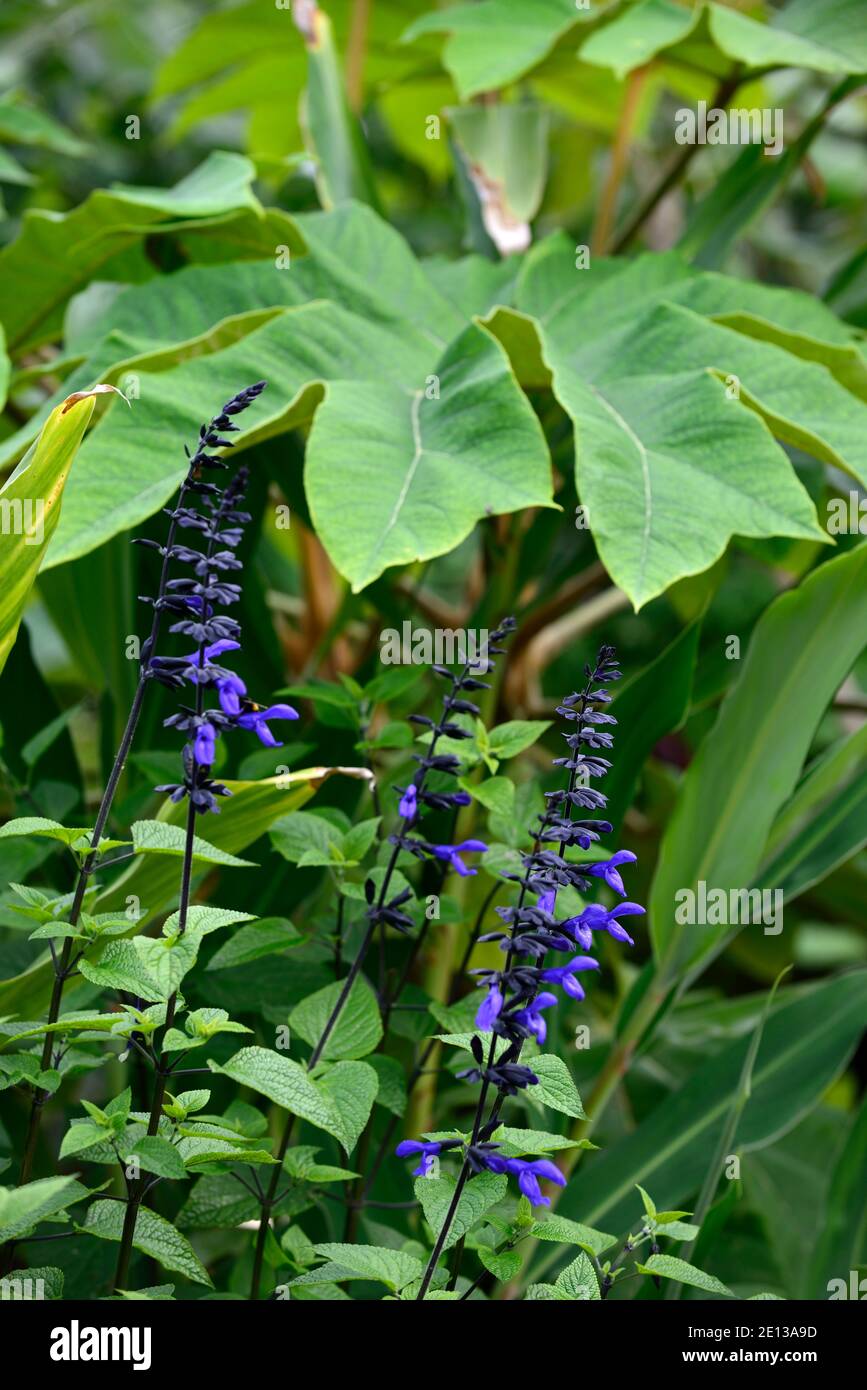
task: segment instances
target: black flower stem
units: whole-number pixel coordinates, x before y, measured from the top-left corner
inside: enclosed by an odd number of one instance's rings
[[[98,848],[139,722],[148,678],[147,660],[141,664],[138,682],[127,721],[98,810],[91,839],[91,848],[80,868],[68,921],[73,928],[77,925],[89,879],[95,868],[99,857]],[[43,1108],[51,1092],[34,1091],[18,1182],[21,1186],[30,1180],[37,1146]],[[59,959],[55,961],[55,975],[47,1019],[49,1027],[56,1023],[60,1015],[64,985],[69,973],[74,939],[66,937]],[[170,553],[177,527],[176,519],[172,518],[167,535],[157,594],[157,600],[163,597],[168,576]],[[163,610],[155,603],[150,635],[144,649],[149,656],[153,651],[160,633]],[[47,1070],[50,1065],[54,1034],[48,1032],[45,1037],[41,1060],[41,1070]],[[197,466],[193,460],[179,492],[177,509],[183,505],[187,490]]]
[[[364,1189],[361,1199],[363,1204],[366,1200],[385,1158],[400,1117],[392,1115],[389,1120],[364,1184]],[[460,978],[464,971],[474,948],[486,913],[494,896],[504,886],[503,882],[498,880],[487,894],[478,912],[463,958],[460,971],[456,973],[455,978]],[[437,1044],[433,1037],[428,1042],[411,1073],[407,1085],[407,1093],[411,1093],[417,1081],[424,1072],[428,1062]],[[395,1003],[400,991],[396,991]]]
[[[416,1301],[423,1300],[434,1274],[458,1206],[459,1201],[470,1172],[469,1162],[465,1157],[457,1182],[454,1194],[425,1272]],[[470,1143],[471,1147],[477,1142],[488,1084],[486,1079],[482,1086]],[[504,1102],[504,1092],[499,1092],[488,1121],[488,1125],[495,1123]],[[517,905],[518,910],[523,904],[532,871],[530,866],[523,879]],[[488,1055],[487,1068],[492,1066],[495,1054],[497,1034],[492,1032]],[[463,1246],[459,1245],[451,1278],[452,1286],[457,1280]],[[582,712],[586,707],[592,686],[591,676],[582,697]],[[544,843],[544,827],[551,813],[549,809],[545,816],[536,843]],[[568,792],[574,791],[576,770],[573,766],[570,770]],[[514,953],[510,946],[506,959],[504,973],[510,969]],[[570,749],[572,763],[577,762],[578,744],[574,749]],[[571,820],[573,802],[567,797],[567,814]],[[519,1049],[516,1060],[521,1056]]]
[[[147,1179],[140,1179],[130,1184],[114,1286],[116,1291],[125,1287],[133,1246],[138,1213],[149,1188]],[[186,827],[178,910],[178,936],[185,933],[191,896],[196,816],[196,807],[191,795],[188,800]],[[160,1050],[159,1059],[155,1066],[155,1082],[147,1131],[148,1136],[152,1137],[158,1134],[167,1084],[171,1069]],[[177,990],[168,999],[162,1037],[173,1026],[177,1003]],[[204,706],[205,687],[201,681],[196,682],[195,716],[201,717]],[[201,639],[198,650],[197,669],[201,671],[204,665],[205,638]],[[205,555],[209,560],[214,550],[214,537],[208,539]],[[204,583],[209,583],[212,577],[208,573]]]
[[[377,922],[377,912],[384,904],[400,851],[400,841],[411,823],[407,817],[402,819],[382,881],[374,910],[370,915],[369,924],[338,998],[307,1064],[308,1073],[318,1064],[328,1040],[339,1018],[353,985],[361,970],[375,933]],[[295,1118],[290,1114],[287,1118],[272,1174],[262,1207],[262,1215],[256,1241],[249,1299],[258,1300],[262,1267],[271,1211],[274,1204]],[[440,723],[446,721],[463,677],[469,673],[470,665],[467,661],[459,678],[453,681],[452,692],[443,700],[443,712]],[[418,791],[423,788],[427,773],[427,768],[420,768],[414,781]],[[428,759],[433,756],[440,734],[435,730],[428,749]]]
[[[141,1178],[130,1184],[114,1286],[116,1291],[125,1288],[133,1246],[138,1213],[148,1189],[148,1180]],[[188,803],[186,833],[179,908],[178,934],[182,935],[185,929],[190,899],[195,825],[195,807],[191,798]],[[155,1136],[158,1132],[168,1077],[168,1070],[161,1052],[157,1069],[147,1131],[148,1136]],[[163,1037],[173,1024],[177,999],[176,991],[168,1000]],[[197,703],[204,693],[199,685]]]
[[[130,1185],[114,1286],[116,1291],[125,1287],[132,1251],[138,1212],[148,1189],[147,1179],[141,1179]],[[186,830],[178,915],[178,936],[183,935],[186,926],[191,890],[196,809],[191,797],[188,802]],[[158,1132],[169,1072],[161,1051],[155,1069],[155,1081],[147,1131],[148,1136],[155,1136]],[[177,1000],[177,991],[168,999],[163,1035],[173,1026]],[[200,715],[203,704],[204,690],[200,682],[197,687],[196,708]],[[200,665],[202,660],[203,643],[199,657]]]
[[[464,1187],[470,1174],[470,1167],[466,1158],[462,1165],[451,1201],[424,1274],[416,1301],[422,1301],[425,1297],[453,1222]],[[480,1128],[490,1083],[486,1078],[482,1084],[473,1124],[473,1143]]]

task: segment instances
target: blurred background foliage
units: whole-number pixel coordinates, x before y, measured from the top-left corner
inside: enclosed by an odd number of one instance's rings
[[[136,673],[126,642],[142,625],[136,596],[154,583],[149,553],[131,550],[127,528],[161,536],[160,507],[182,467],[180,448],[208,384],[209,353],[245,340],[231,316],[262,314],[249,328],[252,374],[265,376],[269,298],[247,299],[246,270],[267,264],[285,240],[302,285],[274,308],[331,298],[369,320],[361,283],[394,300],[384,318],[422,321],[435,286],[466,324],[512,298],[524,252],[558,231],[565,247],[588,247],[601,283],[626,263],[601,257],[676,249],[688,266],[767,286],[808,292],[775,324],[775,342],[848,377],[845,393],[863,411],[863,328],[867,326],[865,235],[867,10],[862,0],[795,0],[786,6],[497,0],[432,7],[423,0],[346,0],[315,4],[6,0],[0,15],[0,237],[14,258],[27,243],[30,209],[66,213],[115,183],[137,191],[94,206],[93,223],[8,268],[64,282],[27,318],[25,279],[6,288],[12,383],[0,430],[7,470],[75,378],[145,373],[133,416],[142,451],[163,456],[151,504],[136,505],[138,454],[123,455],[95,492],[67,493],[63,525],[0,683],[6,813],[77,817],[91,808],[114,750]],[[559,509],[517,503],[466,528],[461,542],[349,584],[301,469],[315,403],[249,442],[255,526],[245,541],[245,678],[257,697],[288,689],[306,716],[278,758],[290,768],[370,761],[386,790],[410,765],[402,717],[435,695],[417,669],[380,685],[379,636],[386,626],[478,627],[514,610],[520,629],[485,711],[495,721],[546,719],[602,638],[617,644],[628,679],[614,709],[621,723],[612,794],[623,845],[639,855],[629,895],[656,910],[628,962],[612,954],[589,1010],[594,1046],[576,1055],[567,1029],[557,1045],[597,1104],[596,1154],[560,1209],[591,1224],[623,1221],[622,1182],[645,1181],[660,1204],[688,1201],[713,1153],[715,1109],[658,1178],[655,1165],[677,1095],[734,1097],[738,1048],[758,1022],[770,982],[790,963],[738,1144],[744,1179],[718,1200],[704,1264],[736,1289],[822,1297],[827,1277],[864,1259],[860,1200],[848,1178],[863,1133],[863,1051],[867,814],[865,564],[861,538],[767,531],[740,535],[697,574],[685,561],[636,612],[588,530],[574,526],[573,422],[538,361],[509,348],[512,367],[544,431]],[[246,910],[293,919],[308,935],[303,947],[208,977],[207,996],[266,1033],[291,1004],[331,977],[329,875],[282,860],[279,820],[249,851],[263,866],[245,879]],[[721,882],[786,886],[785,931],[670,947],[670,890],[717,872]],[[677,146],[674,112],[700,103],[783,109],[786,149],[775,161],[753,148]],[[494,880],[483,873],[451,901],[407,997],[454,1003],[466,930]],[[510,764],[519,784],[513,809],[475,802],[466,824],[507,850],[518,844],[560,744],[548,731]],[[177,752],[152,701],[115,810],[119,826],[154,810],[153,783],[168,780]],[[823,527],[830,498],[863,497],[863,464],[845,471],[813,442],[777,433]],[[12,1014],[26,997],[40,958],[5,899],[0,968]],[[63,881],[52,846],[7,842],[0,855],[4,880]],[[332,779],[314,803],[334,820],[373,813],[357,783]],[[467,1094],[446,1082],[413,1101],[408,1127],[460,1112]],[[116,446],[120,405],[98,405],[87,479]],[[400,232],[425,268],[424,294],[382,229],[356,212],[359,202]],[[396,1048],[407,1065],[432,1020],[424,1011],[398,1016]],[[217,772],[247,780],[275,774],[275,754],[255,750]],[[396,1201],[406,1184],[384,1165],[376,1194]],[[117,525],[87,539],[125,483]],[[212,1238],[214,1259],[236,1259],[236,1232]],[[148,398],[147,373],[166,375],[165,401]],[[213,872],[206,893],[228,904],[232,890]],[[689,513],[670,525],[673,551],[693,525]],[[201,354],[205,366],[171,383],[177,366]],[[350,899],[349,939],[362,919]]]

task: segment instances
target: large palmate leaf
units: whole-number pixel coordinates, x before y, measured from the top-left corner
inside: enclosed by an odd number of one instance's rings
[[[867,630],[867,546],[860,545],[849,553],[826,562],[795,590],[776,599],[756,626],[739,678],[724,701],[717,721],[685,775],[675,810],[665,832],[651,895],[651,932],[656,956],[670,976],[715,954],[726,939],[727,927],[679,925],[675,918],[679,890],[697,891],[700,882],[726,891],[748,887],[757,871],[774,818],[793,791],[820,718],[863,647]]]
[[[679,1207],[699,1188],[729,1110],[750,1041],[747,1036],[728,1046],[698,1070],[616,1146],[586,1160],[579,1179],[565,1189],[557,1209],[561,1214],[595,1226],[601,1223],[614,1230],[625,1230],[635,1218],[636,1182],[651,1190],[659,1207]],[[734,1141],[738,1150],[760,1147],[793,1127],[811,1109],[848,1060],[861,1032],[867,997],[867,972],[860,971],[837,977],[774,1009],[766,1024],[753,1072],[751,1096],[741,1115]],[[558,1257],[556,1251],[533,1269],[534,1275]]]
[[[512,274],[481,275],[477,259],[427,271],[396,232],[365,207],[351,205],[294,219],[294,237],[308,252],[281,270],[273,260],[191,267],[156,284],[126,289],[77,342],[87,359],[70,380],[135,375],[138,399],[132,416],[111,408],[90,435],[72,478],[49,563],[58,566],[145,519],[174,492],[184,464],[157,440],[192,438],[218,396],[266,372],[270,384],[252,426],[236,440],[239,450],[311,421],[304,479],[311,515],[336,567],[360,589],[388,567],[443,553],[462,540],[481,517],[550,502],[550,469],[540,428],[517,386],[501,343],[526,387],[550,383],[575,422],[577,486],[599,551],[612,577],[639,606],[681,577],[709,567],[733,535],[821,537],[811,502],[773,435],[867,480],[867,372],[853,332],[804,294],[766,289],[693,269],[677,255],[645,256],[634,263],[599,262],[579,273],[569,244],[554,237],[533,250],[512,290]],[[6,443],[4,457],[14,457],[35,427],[31,424]],[[490,307],[513,296],[516,311]]]
[[[675,255],[645,256],[624,265],[607,261],[576,272],[572,248],[555,238],[532,251],[519,278],[514,304],[530,322],[501,309],[488,322],[509,348],[519,372],[534,371],[527,335],[535,329],[557,395],[574,422],[577,489],[601,557],[613,578],[639,607],[681,577],[706,569],[723,551],[731,535],[786,535],[824,540],[812,503],[773,435],[847,469],[858,479],[867,478],[867,454],[863,442],[867,416],[858,373],[834,357],[838,344],[821,323],[806,321],[799,335],[792,325],[792,306],[765,298],[757,304],[740,281],[693,270]],[[773,321],[776,303],[783,321],[775,332],[761,325]],[[803,343],[815,337],[811,352]]]
[[[398,386],[337,383],[329,389],[310,436],[304,480],[316,529],[338,569],[350,578],[356,590],[377,578],[388,566],[439,555],[457,546],[482,516],[547,503],[550,499],[550,471],[544,438],[536,417],[518,389],[502,347],[480,327],[470,326],[435,365],[439,394],[430,399],[422,388],[410,393]],[[369,485],[375,469],[376,490]],[[355,520],[347,527],[347,512]]]
[[[239,265],[237,283],[227,266],[190,270],[177,277],[177,291],[157,285],[151,301],[132,288],[105,320],[112,330],[93,344],[81,374],[97,369],[121,379],[134,368],[138,399],[131,420],[109,410],[83,452],[52,558],[55,566],[83,554],[149,515],[170,497],[183,472],[183,456],[162,446],[162,440],[196,438],[200,421],[243,383],[266,374],[270,385],[252,429],[238,436],[235,452],[315,418],[308,445],[305,480],[311,512],[334,563],[359,589],[391,565],[442,554],[461,541],[481,517],[551,502],[550,464],[542,432],[499,343],[436,288],[399,236],[368,210],[356,206],[299,220],[310,253],[283,273],[272,263]],[[344,524],[347,506],[356,519],[352,527]]]
[[[149,268],[139,249],[143,236],[177,220],[214,220],[244,209],[261,211],[250,189],[255,171],[250,161],[233,153],[213,152],[202,165],[170,189],[123,187],[96,191],[79,207],[66,215],[38,208],[27,213],[21,235],[0,254],[0,316],[11,344],[17,348],[42,340],[56,330],[66,301],[95,277],[141,280],[149,277]]]
[[[72,396],[52,411],[34,444],[0,490],[3,544],[0,553],[0,671],[5,664],[15,639],[33,583],[58,524],[65,485],[94,408],[95,395],[91,393],[77,398]]]

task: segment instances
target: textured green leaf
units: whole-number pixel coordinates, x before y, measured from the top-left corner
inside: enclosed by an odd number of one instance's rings
[[[497,1280],[503,1283],[511,1281],[520,1271],[522,1263],[521,1255],[516,1251],[505,1251],[497,1253],[481,1245],[476,1252],[481,1262],[487,1270],[493,1274]]]
[[[63,1294],[64,1274],[60,1268],[32,1266],[25,1270],[21,1270],[0,1279],[0,1301],[24,1298],[26,1300],[44,1299],[49,1300],[60,1300]]]
[[[570,1298],[577,1301],[589,1301],[601,1299],[598,1280],[593,1265],[584,1251],[561,1272],[554,1286],[561,1291],[567,1293]]]
[[[645,1265],[636,1261],[636,1267],[641,1273],[675,1280],[701,1289],[706,1292],[732,1298],[732,1292],[721,1281],[690,1264],[673,1256],[655,1254],[650,1256]]]
[[[199,940],[194,933],[157,938],[137,936],[132,943],[118,942],[119,947],[130,943],[139,958],[146,976],[155,981],[159,991],[155,996],[146,996],[151,1002],[167,1000],[176,992],[185,976],[196,963]],[[92,967],[90,978],[94,979]]]
[[[525,1301],[572,1301],[571,1297],[565,1289],[559,1289],[554,1285],[539,1283],[535,1283],[528,1286],[525,1295]]]
[[[120,940],[108,942],[98,961],[80,960],[78,968],[85,979],[105,989],[113,989],[125,991],[150,1002],[158,1002],[168,997],[159,979],[151,973],[133,941]]]
[[[233,933],[211,958],[206,968],[211,971],[236,967],[297,945],[304,939],[288,919],[274,917],[262,919]]]
[[[261,1210],[258,1200],[229,1174],[203,1176],[197,1181],[175,1220],[177,1227],[182,1230],[190,1230],[210,1228],[227,1229],[236,1228],[241,1222],[259,1217]]]
[[[555,1055],[544,1054],[533,1058],[530,1064],[533,1071],[539,1079],[539,1085],[532,1088],[531,1096],[549,1107],[565,1114],[582,1120],[585,1116],[580,1097],[565,1062]]]
[[[250,1087],[295,1114],[321,1128],[334,1132],[328,1127],[334,1123],[334,1114],[303,1066],[280,1053],[262,1047],[249,1047],[241,1050],[222,1066],[213,1061],[209,1063],[211,1070],[228,1076],[242,1085]]]
[[[251,914],[205,905],[193,904],[188,908],[185,927],[185,935],[198,942],[204,937],[215,931],[240,923],[253,921]],[[167,918],[163,928],[163,935],[167,938],[176,938],[179,928],[179,913],[173,913]]]
[[[617,1238],[566,1218],[556,1212],[533,1224],[532,1233],[533,1237],[538,1240],[575,1244],[585,1247],[593,1254],[598,1256],[615,1244]]]
[[[259,209],[250,187],[255,173],[252,163],[235,153],[213,152],[205,162],[171,189],[116,186],[108,190],[97,190],[79,207],[66,214],[35,208],[26,213],[20,236],[0,254],[0,275],[6,290],[0,294],[0,314],[13,346],[39,340],[59,323],[61,311],[69,297],[98,275],[119,253],[140,243],[144,236],[159,231],[160,224],[183,219],[212,219],[244,208]],[[142,265],[137,278],[145,278]]]
[[[174,1225],[149,1208],[142,1206],[138,1212],[133,1240],[134,1247],[155,1259],[162,1267],[182,1274],[194,1282],[213,1287],[210,1277],[189,1242]],[[77,1229],[104,1240],[120,1241],[124,1225],[125,1207],[123,1203],[105,1200],[93,1203],[88,1210],[86,1222]]]
[[[423,1267],[420,1261],[412,1256],[399,1251],[381,1247],[359,1244],[324,1243],[315,1245],[316,1253],[330,1261],[351,1271],[356,1277],[381,1282],[395,1292],[423,1275]]]
[[[376,1103],[390,1111],[393,1115],[402,1116],[405,1112],[408,1098],[406,1073],[402,1064],[395,1058],[379,1053],[375,1053],[368,1056],[366,1060],[376,1073],[378,1080],[378,1091],[376,1097]]]
[[[507,1179],[505,1175],[483,1173],[471,1178],[465,1185],[443,1248],[447,1251],[480,1220],[488,1210],[504,1197],[507,1189]],[[416,1196],[421,1203],[425,1218],[435,1234],[439,1234],[455,1190],[456,1182],[451,1176],[417,1178],[414,1185]]]
[[[322,1053],[324,1060],[357,1059],[374,1051],[382,1036],[382,1026],[379,1007],[375,994],[365,979],[359,976],[354,983]],[[342,981],[337,981],[300,1002],[288,1016],[291,1029],[313,1047],[317,1044],[343,988]]]
[[[373,1069],[360,1062],[342,1061],[314,1081],[302,1066],[279,1053],[258,1046],[243,1049],[222,1066],[210,1060],[211,1068],[263,1094],[292,1113],[333,1135],[349,1154],[365,1125],[376,1094],[377,1078]]]
[[[74,1177],[64,1176],[37,1180],[17,1188],[0,1188],[0,1241],[14,1239],[37,1224],[46,1217],[63,1210],[86,1195],[86,1190]]]
[[[185,852],[186,833],[183,827],[157,820],[135,821],[130,828],[135,853],[152,853],[183,856]],[[253,866],[252,862],[228,853],[198,836],[193,837],[193,852],[195,859],[231,867],[242,867]]]
[[[519,1156],[529,1154],[544,1155],[575,1147],[580,1147],[580,1142],[549,1132],[500,1126],[491,1137],[492,1141],[501,1145],[502,1151],[511,1156]]]
[[[336,1118],[330,1131],[336,1136],[347,1154],[351,1153],[366,1125],[378,1091],[378,1078],[375,1069],[364,1062],[347,1060],[339,1062],[318,1078],[316,1083],[320,1092],[333,1109]]]

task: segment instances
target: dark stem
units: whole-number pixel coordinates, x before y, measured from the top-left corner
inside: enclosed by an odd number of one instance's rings
[[[455,1215],[462,1190],[470,1174],[469,1160],[465,1156],[460,1172],[453,1197],[427,1266],[416,1301],[423,1300],[432,1279]],[[482,1125],[482,1115],[489,1082],[484,1080],[470,1140],[470,1147],[476,1144]],[[504,1092],[500,1091],[485,1125],[488,1131],[496,1121],[504,1103]],[[517,903],[518,911],[522,907],[533,870],[531,865],[524,875]],[[553,813],[550,807],[543,819],[534,844],[534,855],[545,838],[545,827]],[[461,1244],[456,1254],[450,1287],[457,1282],[463,1245]],[[488,1070],[494,1062],[497,1033],[492,1031],[487,1062]],[[586,710],[593,684],[591,675],[582,696],[582,710]],[[568,789],[570,793],[575,789],[576,771],[574,765],[570,770]],[[514,953],[511,945],[506,957],[504,975],[511,967]],[[580,743],[570,750],[572,763],[577,763]],[[567,815],[572,818],[572,803],[566,798]],[[523,1041],[514,1060],[518,1062],[523,1046]]]
[[[142,665],[130,712],[98,810],[91,839],[92,848],[81,865],[68,920],[72,928],[77,925],[89,879],[96,866],[99,855],[98,848],[139,722],[148,676],[147,659]],[[51,1092],[34,1091],[18,1184],[22,1185],[30,1180],[36,1151],[43,1109]],[[59,961],[55,961],[55,976],[47,1019],[49,1025],[55,1024],[60,1015],[64,985],[71,972],[70,966],[73,944],[71,937],[64,941]],[[178,526],[173,517],[167,535],[156,600],[163,597],[168,576],[170,552]],[[156,601],[154,607],[151,630],[144,649],[149,660],[158,638],[162,621],[162,610]],[[53,1034],[47,1033],[43,1047],[41,1069],[46,1070],[50,1065]],[[180,489],[176,506],[181,508],[195,469],[193,462]]]
[[[133,1248],[138,1212],[149,1189],[149,1178],[139,1178],[130,1183],[114,1285],[115,1291],[125,1288]],[[179,906],[178,934],[182,936],[185,930],[191,893],[191,887],[196,811],[191,798],[188,803],[186,833]],[[169,1073],[161,1052],[156,1073],[147,1131],[148,1136],[157,1136]],[[176,991],[168,1000],[163,1035],[173,1026],[177,999]],[[200,685],[197,694],[197,704],[201,703],[203,692]]]
[[[328,1040],[339,1018],[353,985],[361,970],[373,939],[377,923],[377,909],[381,909],[386,899],[390,883],[400,851],[400,843],[395,843],[384,874],[374,909],[371,913],[368,927],[340,993],[307,1064],[308,1073],[318,1064]],[[294,1123],[294,1116],[288,1115],[270,1182],[262,1206],[262,1215],[255,1248],[250,1300],[258,1300],[262,1265],[269,1221]],[[453,678],[452,691],[443,700],[443,710],[440,723],[447,721],[462,680],[470,672],[471,663],[467,660],[458,679]],[[422,768],[416,775],[415,784],[419,792],[423,789],[428,769]],[[412,823],[408,818],[402,818],[396,837],[399,841]],[[435,729],[428,751],[428,757],[433,757],[440,734]]]
[[[465,1159],[462,1165],[451,1201],[424,1274],[416,1301],[423,1301],[431,1282],[457,1210],[462,1193],[470,1174],[469,1164]],[[490,1082],[484,1080],[482,1085],[473,1125],[473,1143],[480,1128]]]
[[[364,1184],[362,1200],[366,1201],[381,1166],[388,1152],[390,1144],[400,1117],[391,1115]],[[497,881],[488,892],[479,910],[465,950],[461,965],[454,978],[458,979],[463,975],[476,943],[486,913],[496,893],[500,891],[505,884],[501,881]],[[427,1044],[409,1078],[406,1092],[410,1095],[420,1077],[425,1071],[426,1065],[437,1045],[437,1041],[434,1037]],[[395,994],[395,1000],[399,995],[399,989]]]

